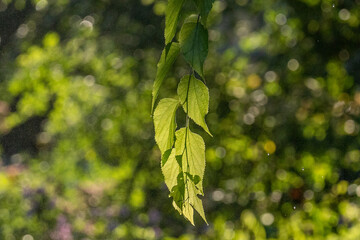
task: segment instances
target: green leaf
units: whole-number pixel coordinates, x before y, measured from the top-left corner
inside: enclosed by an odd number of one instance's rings
[[[181,29],[179,39],[181,50],[186,60],[191,66],[200,76],[204,77],[203,72],[203,65],[205,60],[208,53],[208,33],[202,24],[198,21],[196,16],[189,16],[186,20]]]
[[[196,210],[206,223],[207,225],[208,223],[206,219],[204,210],[202,202],[200,198],[196,197],[195,199],[194,197],[193,208]]]
[[[165,44],[167,44],[171,42],[175,35],[181,10],[185,0],[169,0],[166,10],[165,15]]]
[[[182,172],[181,172],[177,175],[176,180],[177,178],[177,185],[172,188],[170,194],[171,197],[173,197],[173,205],[176,210],[181,214],[183,213],[182,206],[183,208],[184,199],[185,185]]]
[[[195,225],[194,222],[193,218],[194,212],[193,208],[191,204],[189,202],[190,199],[184,203],[182,208],[183,210],[182,209],[185,218],[189,220],[192,225]],[[188,199],[186,195],[185,198],[186,199]]]
[[[153,87],[152,96],[152,105],[151,112],[153,112],[154,107],[156,99],[157,98],[160,87],[168,72],[178,56],[180,51],[180,47],[178,43],[172,42],[167,45],[163,51],[161,55],[161,57],[157,66],[157,71],[156,76]]]
[[[189,199],[189,204],[196,210],[206,223],[207,225],[208,223],[206,219],[202,203],[201,199],[196,195],[197,191],[196,187],[194,183],[195,182],[190,181],[187,186],[188,190],[188,195],[187,195],[185,190],[185,199]]]
[[[196,195],[203,195],[203,189],[202,182],[204,174],[205,168],[205,145],[203,139],[198,135],[192,132],[191,132],[189,128],[180,128],[176,133],[176,141],[175,143],[176,155],[181,156],[182,162],[182,168],[185,188],[184,191],[184,199],[182,207],[184,216],[193,224],[193,208],[197,211],[204,220],[207,223],[201,199]]]
[[[201,21],[204,26],[206,26],[206,24],[207,18],[215,0],[194,0],[195,3],[200,13],[201,17]]]
[[[165,180],[165,182],[170,191],[170,196],[173,197],[173,204],[174,208],[194,225],[193,215],[195,209],[205,221],[207,223],[201,199],[197,195],[203,195],[202,184],[202,180],[205,168],[205,145],[203,139],[198,135],[190,131],[190,128],[182,128],[176,132],[176,136],[175,149],[173,148],[166,162],[162,166],[162,170]]]
[[[177,156],[182,156],[182,171],[191,175],[195,177],[196,176],[200,177],[200,181],[196,184],[197,190],[197,194],[203,195],[203,191],[202,182],[205,169],[205,144],[202,138],[197,134],[191,132],[189,128],[182,128],[175,132],[176,138],[175,147]],[[188,179],[192,179],[188,177]]]
[[[206,124],[205,120],[205,116],[208,112],[209,100],[209,94],[208,89],[203,82],[197,79],[193,76],[185,75],[181,80],[178,86],[177,92],[184,110],[194,122],[202,127],[208,134],[212,136]]]
[[[173,187],[177,185],[177,176],[178,176],[180,171],[180,167],[177,161],[176,160],[175,154],[175,150],[174,147],[171,151],[170,155],[167,160],[165,164],[162,165],[162,172],[164,176],[165,183],[170,191],[174,188]]]
[[[153,116],[154,121],[155,131],[155,139],[161,151],[162,155],[165,155],[166,151],[172,148],[174,143],[174,133],[176,128],[175,115],[177,109],[179,104],[178,100],[169,98],[165,98],[160,101],[154,112],[154,118]]]

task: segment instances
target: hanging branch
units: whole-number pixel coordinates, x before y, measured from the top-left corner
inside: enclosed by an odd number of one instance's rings
[[[205,144],[201,136],[192,132],[190,128],[190,119],[196,124],[203,128],[212,137],[205,121],[205,116],[208,112],[209,102],[209,93],[208,89],[204,83],[205,79],[203,69],[204,62],[208,53],[208,33],[206,27],[206,23],[207,17],[212,7],[214,0],[192,0],[196,6],[196,15],[191,15],[187,17],[182,25],[179,35],[179,42],[174,41],[179,20],[185,0],[169,0],[166,11],[165,18],[165,46],[158,64],[157,74],[154,83],[153,90],[152,109],[155,131],[155,139],[161,151],[161,167],[164,177],[167,186],[173,199],[173,204],[174,208],[194,225],[193,215],[195,209],[207,224],[203,207],[202,201],[197,195],[204,195],[203,190],[203,179],[205,168]],[[178,85],[177,92],[178,98],[167,98],[161,99],[154,110],[159,90],[166,76],[180,53],[180,51],[192,70],[190,75],[185,75],[180,81]],[[176,117],[176,112],[180,105],[186,114],[186,126],[177,130]],[[199,80],[194,76],[193,72],[195,72],[201,77],[203,81]]]

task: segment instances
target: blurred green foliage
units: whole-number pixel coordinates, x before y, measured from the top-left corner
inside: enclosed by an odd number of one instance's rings
[[[210,92],[210,110],[206,120],[214,138],[197,131],[205,138],[207,165],[204,180],[204,205],[209,227],[196,216],[197,227],[193,227],[173,210],[160,169],[160,153],[153,139],[154,134],[150,114],[152,85],[164,40],[163,36],[165,0],[122,1],[48,0],[0,0],[0,150],[1,156],[0,179],[0,239],[50,239],[59,240],[82,239],[282,239],[347,239],[360,239],[360,150],[359,125],[360,103],[360,0],[240,0],[216,1],[209,17],[209,53],[204,70]],[[175,96],[178,81],[186,72],[187,66],[184,59],[178,59],[159,96]],[[184,121],[179,112],[178,121]]]

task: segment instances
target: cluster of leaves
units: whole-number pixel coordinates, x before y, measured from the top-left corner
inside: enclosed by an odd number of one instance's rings
[[[153,88],[152,111],[160,88],[166,76],[181,51],[185,59],[190,65],[192,74],[183,76],[178,85],[177,92],[177,98],[165,98],[160,100],[154,112],[155,139],[160,149],[162,157],[161,166],[167,187],[170,191],[170,195],[173,199],[173,205],[175,209],[193,224],[194,208],[207,223],[202,203],[198,195],[204,195],[203,190],[203,179],[205,168],[205,145],[202,137],[190,130],[189,118],[205,130],[210,136],[211,134],[205,122],[205,116],[208,112],[209,104],[209,91],[205,84],[203,65],[208,53],[208,32],[206,28],[206,23],[208,15],[212,7],[214,0],[197,0],[192,2],[197,6],[198,15],[190,15],[185,19],[180,31],[178,38],[179,42],[173,41],[177,30],[179,20],[185,0],[169,0],[165,14],[165,46],[158,64],[158,68]],[[177,130],[176,113],[179,106],[181,106],[186,114],[186,126]]]

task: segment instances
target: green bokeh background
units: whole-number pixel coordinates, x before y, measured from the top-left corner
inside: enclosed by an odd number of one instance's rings
[[[209,225],[196,216],[194,227],[173,209],[160,169],[160,152],[155,144],[152,120],[150,115],[152,86],[159,57],[163,46],[164,12],[167,2],[160,0],[39,0],[0,0],[0,239],[45,240],[146,239],[183,240],[202,239],[241,240],[260,239],[303,240],[307,239],[360,240],[360,147],[359,126],[360,104],[360,0],[240,0],[216,1],[208,19],[209,39],[209,52],[204,69],[206,81],[210,91],[210,109],[206,120],[214,138],[210,137],[192,123],[192,129],[203,136],[206,143],[206,165],[203,202]],[[184,58],[179,57],[161,89],[160,97],[174,97],[179,79],[189,71]],[[194,8],[189,0],[185,12],[191,14]],[[181,127],[185,119],[179,112],[177,121]]]

